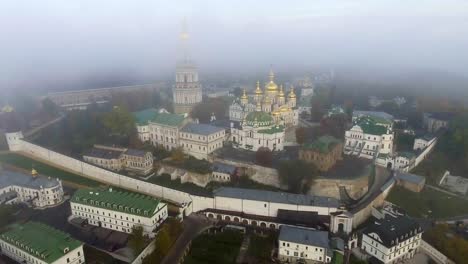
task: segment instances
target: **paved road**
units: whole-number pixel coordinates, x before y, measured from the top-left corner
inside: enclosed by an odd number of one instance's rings
[[[183,233],[179,237],[175,243],[172,247],[170,251],[163,260],[160,264],[177,264],[182,257],[187,246],[190,242],[202,232],[213,225],[213,223],[205,217],[194,214],[192,214],[184,219],[184,224],[185,228]]]

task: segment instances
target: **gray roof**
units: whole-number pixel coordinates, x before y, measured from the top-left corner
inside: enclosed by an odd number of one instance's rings
[[[196,134],[204,135],[208,135],[219,132],[223,131],[226,129],[219,127],[215,126],[206,124],[200,124],[190,123],[186,125],[181,129],[181,132]]]
[[[223,197],[236,198],[248,200],[252,200],[269,202],[287,204],[303,205],[316,206],[338,208],[340,204],[338,200],[332,197],[316,196],[278,192],[268,191],[262,190],[248,189],[228,187],[222,187],[214,190],[214,195]]]
[[[145,156],[147,152],[142,150],[132,149],[128,149],[124,152],[126,155],[133,156],[143,157]]]
[[[106,159],[118,159],[122,153],[122,151],[112,150],[108,149],[100,148],[93,147],[84,153],[83,156],[93,157],[97,158]]]
[[[224,163],[219,162],[215,162],[213,165],[213,171],[215,172],[219,172],[229,174],[231,175],[235,173],[236,168],[235,166]]]
[[[417,184],[423,184],[425,181],[425,177],[424,177],[417,175],[408,173],[404,173],[401,172],[397,173],[396,174],[396,178],[402,180]]]
[[[4,170],[0,172],[0,188],[3,188],[14,185],[19,186],[35,189],[40,189],[41,187],[46,188],[51,188],[59,185],[59,181],[55,179],[50,179],[44,176],[38,175],[36,177],[32,177],[32,175],[12,171]]]
[[[325,248],[329,248],[329,240],[327,231],[319,231],[306,228],[291,226],[283,225],[280,230],[279,238],[278,239],[282,241],[307,245]]]
[[[394,120],[394,116],[385,112],[377,111],[364,111],[356,110],[354,111],[353,112],[353,117],[364,116],[371,116],[388,120]]]

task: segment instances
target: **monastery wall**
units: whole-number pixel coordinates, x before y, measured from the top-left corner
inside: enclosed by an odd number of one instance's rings
[[[53,151],[40,146],[33,144],[20,138],[15,145],[15,151],[22,152],[39,160],[45,161],[74,172],[84,177],[92,179],[102,183],[122,188],[160,198],[179,204],[186,203],[191,203],[193,208],[189,211],[199,211],[213,207],[214,200],[210,197],[203,197],[194,195],[165,187],[126,176],[110,171],[98,167]]]

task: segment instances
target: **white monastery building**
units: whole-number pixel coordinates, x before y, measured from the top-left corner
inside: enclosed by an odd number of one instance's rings
[[[179,135],[179,142],[181,147],[183,148],[184,152],[199,159],[207,159],[209,154],[222,147],[225,136],[225,129],[223,128],[210,125],[206,124],[200,124],[190,123],[181,128]]]
[[[89,224],[131,234],[133,228],[137,226],[143,227],[143,232],[151,237],[155,236],[153,232],[168,216],[167,205],[149,196],[141,194],[113,190],[110,188],[106,190],[95,190],[81,189],[76,191],[70,202],[72,217],[86,219]]]
[[[4,233],[0,234],[0,253],[14,260],[19,263],[36,264],[80,264],[85,263],[85,258],[83,250],[83,243],[74,239],[67,234],[41,223],[33,222],[27,222],[27,223],[10,226]]]
[[[386,213],[382,219],[377,219],[371,224],[364,229],[362,236],[361,249],[365,251],[368,254],[376,258],[383,263],[400,263],[405,260],[412,258],[416,253],[421,243],[422,229],[417,222],[404,215],[394,212],[394,213]]]
[[[278,251],[278,255],[280,260],[290,263],[330,263],[334,252],[330,249],[330,243],[327,231],[319,231],[307,228],[283,225],[280,230],[278,241],[279,248]]]
[[[60,180],[47,177],[38,174],[37,171],[33,170],[30,175],[22,173],[5,170],[0,170],[0,204],[6,203],[10,204],[15,203],[25,203],[35,208],[43,208],[55,206],[63,202],[64,198],[62,183]]]
[[[153,168],[153,156],[151,152],[134,149],[130,149],[118,147],[98,145],[94,145],[94,147],[83,154],[83,160],[89,163],[114,171],[119,171],[124,170],[137,173],[143,175],[149,174]]]
[[[394,138],[393,127],[393,119],[389,119],[388,114],[380,112],[372,112],[356,111],[353,115],[353,125],[351,129],[345,132],[345,140],[344,153],[350,155],[372,159],[379,154],[393,154],[393,142]]]

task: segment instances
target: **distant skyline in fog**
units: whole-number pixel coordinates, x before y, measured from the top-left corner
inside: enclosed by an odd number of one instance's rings
[[[437,1],[433,0],[383,1],[369,0],[329,1],[209,1],[91,0],[85,1],[41,0],[7,0],[0,3],[0,91],[8,89],[32,89],[58,85],[83,87],[89,78],[105,79],[109,78],[157,80],[170,77],[174,70],[178,37],[183,17],[187,18],[191,37],[192,53],[202,73],[211,74],[231,72],[242,74],[253,72],[266,72],[272,63],[277,71],[307,70],[312,68],[389,69],[405,71],[411,69],[438,70],[468,76],[468,1],[454,0]]]

